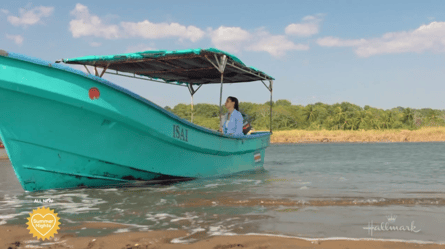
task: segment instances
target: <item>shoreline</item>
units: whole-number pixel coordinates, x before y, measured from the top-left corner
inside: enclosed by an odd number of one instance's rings
[[[425,127],[417,130],[366,130],[317,130],[313,131],[305,130],[296,130],[274,131],[270,138],[270,144],[307,144],[330,143],[413,143],[436,142],[445,142],[445,127]],[[5,148],[0,148],[0,160],[5,160],[9,158],[6,152]],[[257,130],[253,132],[269,131],[267,130]]]
[[[341,140],[337,141],[332,141],[324,140],[326,141],[320,140],[300,140],[302,141],[289,142],[283,141],[285,142],[281,141],[276,142],[276,141],[272,142],[272,141],[269,143],[274,144],[282,145],[289,144],[367,144],[388,143],[438,143],[445,142],[445,140],[437,141],[393,141],[387,140],[367,141],[349,141],[345,140],[345,141]]]
[[[325,143],[416,143],[439,142],[445,142],[445,127],[423,127],[417,130],[405,130],[401,129],[387,130],[318,130],[311,131],[309,130],[295,130],[273,131],[273,133],[270,137],[270,144],[292,144]],[[0,160],[5,159],[9,159],[5,148],[0,148]],[[256,130],[252,132],[269,132],[269,130]]]
[[[313,131],[303,130],[296,130],[276,131],[271,135],[270,144],[283,144],[298,143],[302,144],[307,143],[393,143],[428,142],[445,142],[445,127],[429,127],[416,130],[366,130],[368,131],[361,130],[320,130]]]
[[[274,137],[275,133],[281,132],[282,131],[274,132],[270,140],[270,144],[279,144],[277,145],[284,144],[282,145],[289,144],[347,144],[360,144],[383,143],[434,143],[434,142],[438,143],[445,142],[445,139],[441,140],[434,139],[428,140],[417,139],[412,141],[395,141],[387,139],[373,139],[375,140],[365,139],[361,140],[355,139],[340,140],[333,138],[330,139],[324,136],[320,138],[306,139],[299,139],[295,137],[289,136],[291,137]],[[3,149],[5,155],[0,155],[0,160],[10,160],[6,152],[5,148],[0,148],[0,153]]]
[[[78,236],[69,231],[69,227],[61,227],[57,234],[49,240],[42,241],[42,240],[37,241],[29,232],[25,225],[0,225],[0,244],[5,248],[17,249],[26,247],[43,248],[84,248],[93,249],[97,248],[140,249],[144,248],[171,249],[181,248],[185,249],[204,248],[220,249],[237,248],[265,249],[282,248],[313,248],[317,249],[326,248],[334,249],[347,248],[396,248],[412,249],[417,248],[432,249],[445,248],[445,242],[435,243],[437,242],[408,240],[367,238],[345,238],[341,237],[321,238],[308,238],[298,237],[276,234],[266,234],[252,233],[236,235],[235,234],[219,235],[207,237],[206,234],[201,234],[197,233],[191,234],[183,230],[163,230],[113,233],[102,236]],[[90,229],[107,229],[119,227],[131,227],[124,224],[117,226],[113,224],[98,222],[88,222],[81,225]],[[187,241],[187,237],[199,237],[196,242],[182,243],[182,241]],[[227,236],[231,236],[229,240]]]

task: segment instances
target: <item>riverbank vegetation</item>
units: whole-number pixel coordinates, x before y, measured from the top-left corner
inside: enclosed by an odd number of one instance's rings
[[[338,103],[330,105],[319,102],[314,104],[309,104],[305,106],[299,105],[292,105],[290,101],[286,100],[278,100],[273,103],[272,120],[273,131],[303,130],[310,131],[343,131],[347,130],[354,131],[358,130],[362,131],[374,130],[378,131],[389,130],[416,130],[427,127],[445,127],[445,110],[431,109],[432,108],[417,109],[398,107],[386,110],[372,107],[367,105],[363,107],[347,102]],[[270,103],[259,104],[247,102],[240,102],[240,111],[248,116],[252,126],[256,130],[268,130],[270,126]],[[210,104],[195,104],[193,114],[193,122],[198,125],[217,130],[219,126],[219,106]],[[167,106],[166,109],[187,120],[191,121],[191,105],[179,104],[171,108]],[[224,114],[227,110],[224,107]]]

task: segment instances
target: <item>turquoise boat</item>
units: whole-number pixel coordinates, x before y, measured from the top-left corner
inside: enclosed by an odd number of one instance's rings
[[[273,78],[259,70],[247,66],[234,55],[212,48],[171,51],[146,51],[135,53],[104,56],[90,56],[61,60],[53,63],[6,51],[0,49],[0,135],[16,175],[25,191],[90,187],[126,186],[141,181],[149,183],[167,179],[183,180],[218,177],[263,169],[265,150],[270,143],[271,132],[256,132],[246,135],[228,136],[181,118],[135,93],[103,79],[104,74],[112,74],[187,87],[192,97],[200,87],[207,84],[221,84],[220,101],[221,106],[223,83],[262,81],[272,95]],[[88,74],[60,63],[84,65]]]

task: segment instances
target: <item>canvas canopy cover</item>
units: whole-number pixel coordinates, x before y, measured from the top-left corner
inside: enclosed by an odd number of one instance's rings
[[[231,83],[248,82],[262,80],[270,81],[275,79],[256,68],[246,66],[239,58],[226,52],[213,48],[207,49],[192,49],[171,51],[161,50],[154,50],[132,53],[102,56],[88,56],[69,59],[62,59],[61,61],[67,64],[77,64],[104,68],[103,72],[112,70],[116,70],[116,74],[120,72],[130,73],[135,75],[144,76],[155,80],[160,79],[166,82],[174,82],[177,84],[185,84],[198,85],[214,83],[221,83],[221,73],[224,77],[224,83]]]

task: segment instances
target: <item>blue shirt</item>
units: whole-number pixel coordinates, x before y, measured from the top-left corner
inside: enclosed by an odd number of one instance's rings
[[[235,109],[234,109],[230,116],[229,120],[227,120],[228,114],[228,112],[225,116],[225,120],[222,127],[223,133],[229,135],[227,134],[238,135],[244,135],[243,132],[243,118],[241,113]]]

